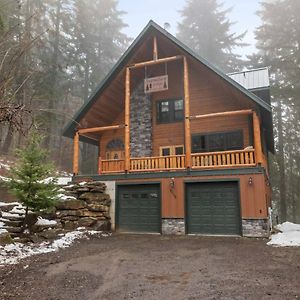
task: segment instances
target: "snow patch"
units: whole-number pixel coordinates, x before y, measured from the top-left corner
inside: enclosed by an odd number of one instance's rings
[[[17,243],[11,244],[4,246],[0,246],[0,265],[15,264],[19,262],[22,259],[33,255],[58,251],[60,249],[66,248],[70,246],[75,240],[84,238],[87,239],[92,235],[98,235],[103,237],[110,236],[110,234],[105,233],[98,231],[81,231],[77,230],[64,234],[58,239],[52,242],[43,242],[39,244],[27,244]]]
[[[58,194],[58,196],[59,200],[64,201],[72,200],[75,199],[76,201],[76,197],[70,196],[68,196],[64,194]]]
[[[1,207],[1,206],[5,206],[12,205],[18,206],[21,205],[19,202],[0,202],[0,209]]]
[[[41,217],[38,217],[38,219],[36,223],[35,224],[35,225],[40,226],[48,226],[57,225],[57,222],[55,220],[51,220],[45,219]]]
[[[5,228],[0,228],[0,234],[2,234],[2,233],[7,233],[8,231]],[[2,248],[0,247],[0,249]],[[2,257],[0,256],[0,257]],[[1,260],[1,258],[0,259]]]
[[[280,247],[293,246],[300,246],[300,224],[296,224],[289,222],[285,222],[274,227],[282,232],[280,232],[272,235],[270,241],[266,244]]]
[[[55,178],[53,177],[49,177],[45,179],[40,182],[47,184],[50,183],[54,180],[56,180],[55,184],[56,183],[58,185],[66,185],[73,180],[72,179],[71,177],[59,177]]]

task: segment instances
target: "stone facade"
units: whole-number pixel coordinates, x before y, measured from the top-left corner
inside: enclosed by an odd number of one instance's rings
[[[243,219],[242,222],[242,228],[243,236],[248,237],[269,237],[270,233],[270,231],[268,219]]]
[[[130,118],[130,137],[131,157],[146,157],[152,155],[152,105],[150,95],[144,93],[143,81],[136,89],[133,93],[131,97]]]
[[[171,235],[169,234],[178,235],[184,235],[185,233],[185,223],[184,219],[180,219],[176,218],[177,219],[171,218],[167,218],[169,219],[162,219],[162,234]]]

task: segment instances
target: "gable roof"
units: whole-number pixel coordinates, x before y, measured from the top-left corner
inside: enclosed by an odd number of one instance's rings
[[[122,69],[126,65],[130,58],[133,54],[135,49],[141,42],[148,32],[155,30],[170,40],[178,47],[195,59],[210,69],[231,85],[244,94],[262,108],[263,110],[271,115],[272,110],[270,104],[264,101],[259,97],[254,94],[248,90],[242,85],[230,77],[214,66],[205,59],[201,57],[188,47],[171,34],[164,29],[156,23],[151,20],[149,22],[138,36],[124,53],[111,70],[105,77],[97,87],[79,111],[75,115],[73,119],[66,125],[63,131],[63,135],[69,137],[73,137],[75,132],[76,127],[85,114],[95,102],[99,96],[113,79]],[[272,140],[270,149],[272,152],[273,146],[273,142]],[[271,126],[267,126],[272,128],[272,116],[270,119]],[[272,139],[273,141],[273,131],[272,133]]]

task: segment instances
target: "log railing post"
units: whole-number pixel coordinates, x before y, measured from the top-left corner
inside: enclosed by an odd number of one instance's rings
[[[74,137],[74,141],[73,148],[74,146],[73,153],[73,175],[78,175],[79,171],[79,134],[80,133],[76,132]]]
[[[260,123],[259,118],[256,112],[254,110],[253,115],[253,126],[254,142],[255,156],[256,160],[256,164],[263,164],[263,154],[262,147],[261,136]]]
[[[184,111],[185,119],[184,117],[185,131],[185,144],[186,164],[186,168],[191,168],[191,143],[190,122],[190,104],[189,85],[189,81],[188,66],[186,57],[183,57],[184,75],[183,73],[184,85]]]
[[[126,70],[125,83],[125,140],[125,172],[128,172],[130,169],[130,70],[127,66]]]

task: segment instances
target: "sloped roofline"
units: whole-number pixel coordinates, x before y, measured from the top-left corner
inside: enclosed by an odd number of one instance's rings
[[[223,79],[243,93],[247,96],[257,104],[263,108],[268,112],[271,113],[271,106],[239,84],[232,79],[216,67],[214,66],[205,59],[201,57],[187,46],[152,20],[150,20],[143,30],[124,53],[117,62],[111,70],[99,84],[83,106],[75,115],[73,119],[66,125],[63,131],[63,135],[69,137],[73,137],[75,128],[75,124],[78,124],[80,120],[97,99],[99,94],[104,90],[111,80],[120,70],[126,63],[129,59],[135,46],[139,43],[142,38],[151,27],[155,29],[165,36],[190,55],[204,65],[213,71]]]

